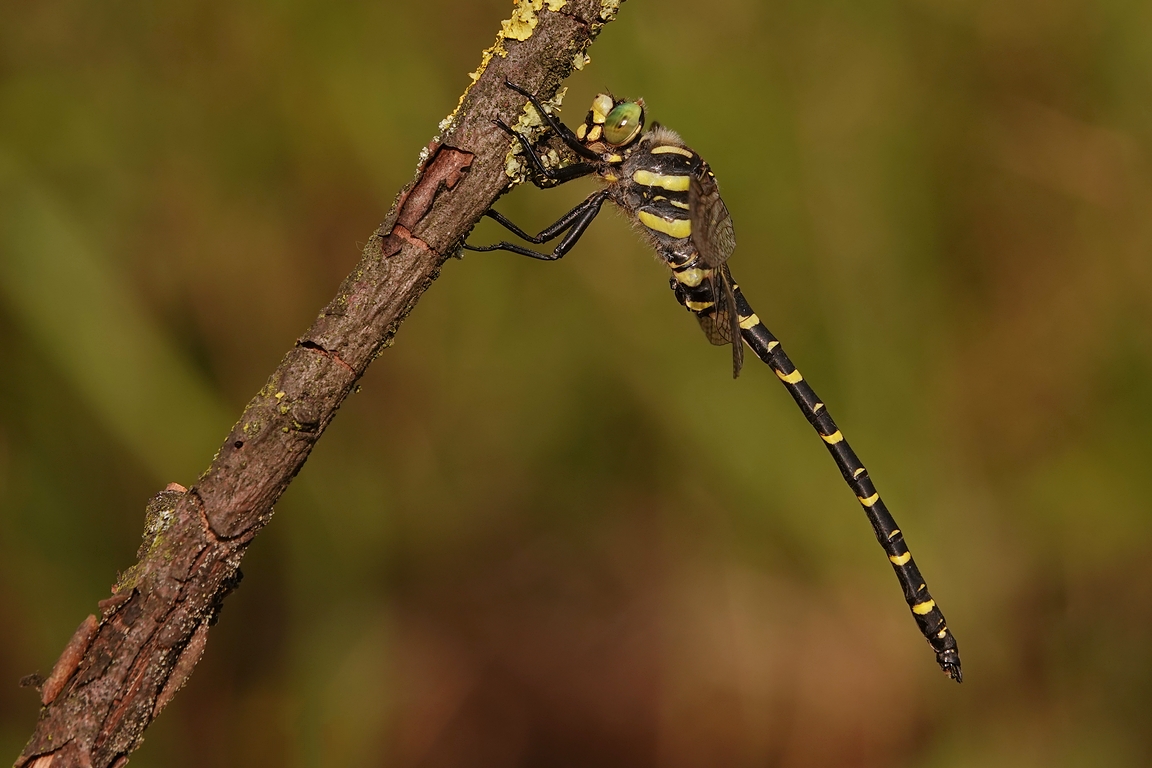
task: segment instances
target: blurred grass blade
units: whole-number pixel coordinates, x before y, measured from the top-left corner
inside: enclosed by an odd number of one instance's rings
[[[98,418],[160,481],[190,481],[206,465],[229,424],[226,412],[205,380],[156,326],[119,274],[92,249],[51,194],[31,181],[5,156],[0,153],[0,300],[11,317],[61,370]]]

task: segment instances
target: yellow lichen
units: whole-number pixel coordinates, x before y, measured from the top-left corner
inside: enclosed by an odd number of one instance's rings
[[[566,0],[516,0],[515,8],[511,17],[502,23],[502,36],[509,39],[524,40],[530,38],[538,22],[537,13],[545,8],[553,12],[557,11],[566,4]]]
[[[546,123],[532,104],[528,102],[512,129],[525,137],[533,144],[547,129]],[[526,181],[529,168],[521,158],[522,148],[518,140],[513,140],[505,159],[505,173],[516,184]],[[553,114],[559,111],[567,88],[561,88],[553,98],[542,102],[547,112]],[[561,166],[561,159],[555,150],[549,150],[541,159],[546,167],[555,168]]]
[[[529,39],[539,22],[538,13],[546,9],[552,12],[558,11],[566,4],[567,0],[514,0],[514,8],[511,17],[503,21],[495,43],[483,52],[481,61],[477,69],[468,74],[471,81],[462,94],[455,109],[440,124],[440,137],[449,132],[455,125],[457,115],[473,85],[479,80],[494,56],[507,57],[508,53],[503,42],[507,39],[521,41]]]
[[[503,45],[503,36],[499,34],[495,44],[487,49],[482,54],[482,59],[480,64],[476,70],[469,73],[469,77],[473,83],[477,81],[483,73],[494,55],[507,56],[507,52]]]
[[[607,21],[613,20],[617,14],[622,0],[601,0],[601,9],[600,16],[602,20]]]

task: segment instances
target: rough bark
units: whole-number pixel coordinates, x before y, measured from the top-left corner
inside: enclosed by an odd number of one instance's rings
[[[189,490],[173,484],[149,502],[138,561],[121,576],[95,616],[85,618],[41,688],[42,710],[35,731],[14,766],[41,768],[122,766],[143,740],[144,731],[190,676],[226,596],[240,581],[239,564],[249,544],[272,517],[273,507],[371,361],[389,345],[403,320],[478,219],[509,185],[505,167],[510,138],[491,124],[497,116],[512,125],[520,118],[525,99],[503,86],[506,77],[547,98],[578,63],[603,24],[613,17],[619,0],[520,0],[455,111],[429,146],[413,181],[399,194],[388,217],[372,237],[354,271],[247,406],[206,471]]]

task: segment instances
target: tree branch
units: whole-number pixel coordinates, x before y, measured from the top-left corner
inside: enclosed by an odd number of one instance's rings
[[[89,616],[78,629],[40,689],[43,708],[34,732],[15,768],[100,768],[123,765],[142,741],[144,731],[190,676],[226,596],[240,583],[239,564],[249,544],[272,517],[273,507],[373,358],[390,345],[398,327],[479,218],[509,185],[505,167],[510,144],[507,135],[491,126],[494,117],[516,124],[525,100],[502,84],[507,77],[541,96],[551,96],[577,63],[604,23],[613,17],[620,0],[520,0],[454,112],[441,126],[442,135],[428,145],[414,180],[399,194],[387,219],[374,233],[353,273],[247,406],[208,468],[190,490],[173,484],[150,500],[138,562],[121,575],[109,598],[99,603],[100,617]]]

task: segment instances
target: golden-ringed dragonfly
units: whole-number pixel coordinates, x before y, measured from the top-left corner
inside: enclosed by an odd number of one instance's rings
[[[655,123],[645,131],[644,101],[619,100],[607,94],[597,94],[584,121],[574,132],[555,119],[532,93],[508,81],[505,85],[528,99],[550,130],[579,158],[574,163],[554,169],[546,167],[527,138],[497,119],[496,124],[519,142],[532,171],[529,179],[543,189],[586,176],[597,176],[603,186],[534,237],[491,208],[485,214],[522,239],[536,245],[562,239],[548,254],[506,241],[486,246],[463,246],[472,251],[504,250],[546,261],[561,259],[576,243],[609,199],[640,225],[639,230],[671,270],[670,285],[680,303],[693,313],[711,344],[732,346],[733,376],[742,370],[744,344],[778,376],[820,437],[867,516],[903,590],[906,601],[919,628],[935,652],[938,664],[947,675],[958,682],[963,678],[957,644],[908,549],[901,532],[861,462],[823,404],[784,351],[779,341],[758,318],[732,277],[727,263],[736,245],[732,221],[708,164],[672,131]]]

